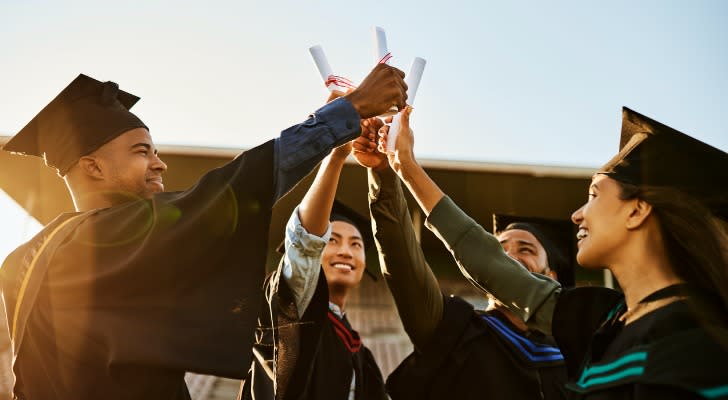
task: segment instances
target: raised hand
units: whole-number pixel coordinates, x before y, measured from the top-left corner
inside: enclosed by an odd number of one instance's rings
[[[340,92],[340,91],[335,90],[330,92],[328,97],[326,101],[328,103],[340,97],[346,96],[345,95],[346,93],[350,93],[352,91],[350,90],[349,90],[345,93]]]
[[[409,123],[412,107],[408,106],[401,112],[401,117],[399,127],[400,130],[397,136],[395,146],[395,150],[394,154],[387,154],[388,161],[394,171],[400,174],[403,165],[408,165],[416,163],[413,150],[414,144],[414,135]],[[379,133],[378,150],[383,153],[386,153],[388,135],[390,126],[385,125],[380,128]],[[393,117],[388,117],[386,120],[387,123],[391,123]]]
[[[388,163],[386,155],[377,150],[377,133],[384,123],[378,118],[375,117],[361,121],[361,135],[353,141],[353,155],[357,162],[362,166],[376,170],[380,170],[388,167]]]
[[[344,96],[350,101],[357,111],[361,119],[365,119],[377,116],[382,114],[389,110],[393,105],[400,109],[404,108],[406,104],[407,94],[407,86],[404,80],[405,73],[398,69],[385,64],[378,64],[354,91]]]

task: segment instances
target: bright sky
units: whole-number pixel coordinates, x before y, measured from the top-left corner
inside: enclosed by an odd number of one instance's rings
[[[385,27],[394,64],[406,71],[415,55],[428,59],[412,118],[420,157],[596,167],[609,159],[617,150],[623,104],[726,151],[728,145],[728,1],[612,1],[608,2],[402,1],[333,2],[281,1],[117,1],[0,1],[0,134],[13,135],[80,72],[101,80],[111,80],[142,98],[134,110],[149,126],[157,143],[237,147],[250,147],[274,136],[321,105],[327,94],[307,50],[311,45],[322,45],[335,72],[359,82],[372,66],[372,26]],[[0,197],[0,246],[19,243],[24,222],[12,227],[7,216],[18,213]]]

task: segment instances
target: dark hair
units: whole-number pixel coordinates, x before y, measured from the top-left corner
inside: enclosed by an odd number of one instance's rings
[[[620,199],[625,200],[638,198],[650,204],[657,219],[666,250],[675,272],[679,277],[711,297],[718,299],[723,312],[728,312],[728,231],[725,222],[716,217],[709,209],[692,197],[679,190],[667,187],[639,186],[618,181],[622,189]]]

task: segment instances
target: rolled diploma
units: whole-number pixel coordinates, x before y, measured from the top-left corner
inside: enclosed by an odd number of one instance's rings
[[[374,47],[374,61],[375,65],[381,62],[388,64],[391,57],[387,57],[388,53],[389,55],[387,44],[386,34],[384,29],[380,27],[374,27],[373,31]]]
[[[407,94],[408,94],[407,104],[412,106],[421,80],[426,61],[420,57],[416,57],[413,61],[409,72],[405,78],[405,82],[408,86]],[[387,153],[394,153],[396,142],[400,127],[400,123],[401,113],[397,113],[393,118],[387,138]]]
[[[374,26],[373,29],[374,58],[375,65],[381,63],[388,64],[392,57],[388,50],[387,44],[386,33],[383,28]],[[397,114],[397,110],[394,106],[380,116],[382,118]]]
[[[309,51],[324,82],[327,87],[331,92],[338,91],[342,93],[346,93],[348,89],[344,87],[338,85],[334,83],[329,83],[329,78],[333,76],[333,71],[329,63],[321,46],[319,45],[309,47]]]

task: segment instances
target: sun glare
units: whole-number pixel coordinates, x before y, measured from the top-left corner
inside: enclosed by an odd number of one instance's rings
[[[0,218],[3,222],[0,232],[0,259],[4,260],[14,249],[31,238],[41,230],[42,226],[36,219],[31,216],[19,205],[3,191],[0,189]]]

